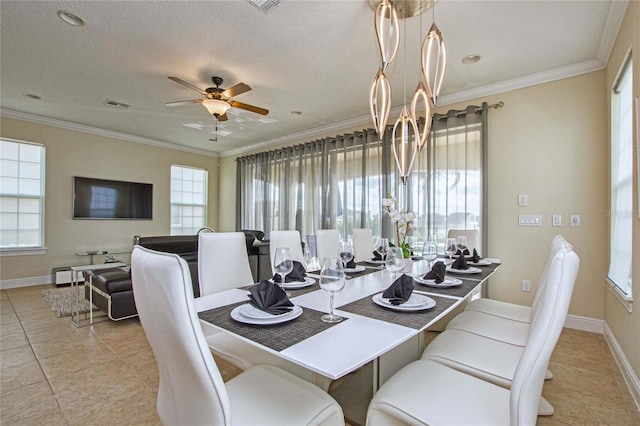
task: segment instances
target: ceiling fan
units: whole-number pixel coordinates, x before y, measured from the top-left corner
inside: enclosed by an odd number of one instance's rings
[[[242,109],[262,115],[266,115],[270,112],[266,109],[243,103],[231,100],[231,98],[251,90],[251,87],[243,83],[239,83],[227,89],[219,88],[223,81],[221,77],[213,76],[212,80],[216,87],[210,87],[203,90],[177,77],[168,77],[169,79],[201,94],[206,99],[198,99],[165,103],[168,106],[177,106],[194,103],[201,103],[213,115],[220,121],[228,121],[227,112],[231,107]]]

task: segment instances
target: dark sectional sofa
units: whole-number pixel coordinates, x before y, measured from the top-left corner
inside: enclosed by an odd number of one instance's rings
[[[131,282],[130,268],[115,268],[85,275],[85,298],[89,301],[89,291],[91,287],[93,294],[93,303],[104,312],[113,320],[121,320],[137,315]],[[200,292],[198,274],[198,235],[186,235],[184,236],[168,236],[134,237],[134,243],[153,250],[177,254],[186,260],[190,270],[194,296],[199,298]],[[269,253],[269,241],[262,241],[264,234],[259,231],[244,231],[251,270],[255,282],[272,277]]]

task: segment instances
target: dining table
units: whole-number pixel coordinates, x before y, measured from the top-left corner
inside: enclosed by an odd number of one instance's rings
[[[306,283],[287,290],[290,294],[289,300],[300,310],[290,321],[248,321],[237,311],[248,304],[248,287],[233,289],[196,298],[195,305],[205,334],[222,330],[263,350],[303,367],[328,380],[337,380],[368,364],[373,363],[373,392],[403,366],[419,358],[424,348],[424,331],[429,329],[448,314],[473,298],[480,297],[482,286],[500,266],[500,259],[486,259],[471,272],[454,273],[447,269],[445,283],[454,281],[456,285],[425,285],[422,276],[431,269],[426,260],[412,260],[404,273],[414,278],[412,296],[429,301],[429,306],[422,309],[403,309],[402,305],[388,306],[380,301],[381,293],[393,283],[394,275],[378,261],[359,262],[355,273],[347,274],[344,288],[335,294],[335,313],[343,317],[343,321],[332,324],[323,322],[320,317],[329,311],[329,293],[319,288],[319,271],[307,273]],[[437,259],[447,263],[449,259]]]

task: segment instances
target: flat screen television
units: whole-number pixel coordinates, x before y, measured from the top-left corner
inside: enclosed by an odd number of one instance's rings
[[[153,191],[153,184],[89,178],[75,176],[73,187],[73,219],[131,219],[152,220]]]

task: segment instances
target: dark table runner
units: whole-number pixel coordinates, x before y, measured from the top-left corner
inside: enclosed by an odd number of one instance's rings
[[[374,303],[371,295],[338,308],[340,310],[391,323],[416,329],[420,329],[458,301],[457,299],[435,296],[437,295],[428,295],[436,301],[436,306],[428,310],[411,312],[401,311],[397,311],[382,307]]]
[[[414,280],[415,289],[420,291],[444,295],[454,297],[463,298],[473,290],[476,286],[480,285],[480,281],[454,277],[461,280],[462,284],[456,287],[442,288],[438,288],[425,285],[418,282]],[[451,273],[447,278],[453,278]]]
[[[198,313],[200,319],[220,327],[279,352],[329,328],[335,325],[323,322],[320,318],[324,313],[308,308],[303,308],[303,313],[297,318],[284,323],[269,325],[254,325],[237,322],[231,318],[230,313],[234,308],[248,302],[237,303]],[[343,322],[349,319],[345,318]]]

